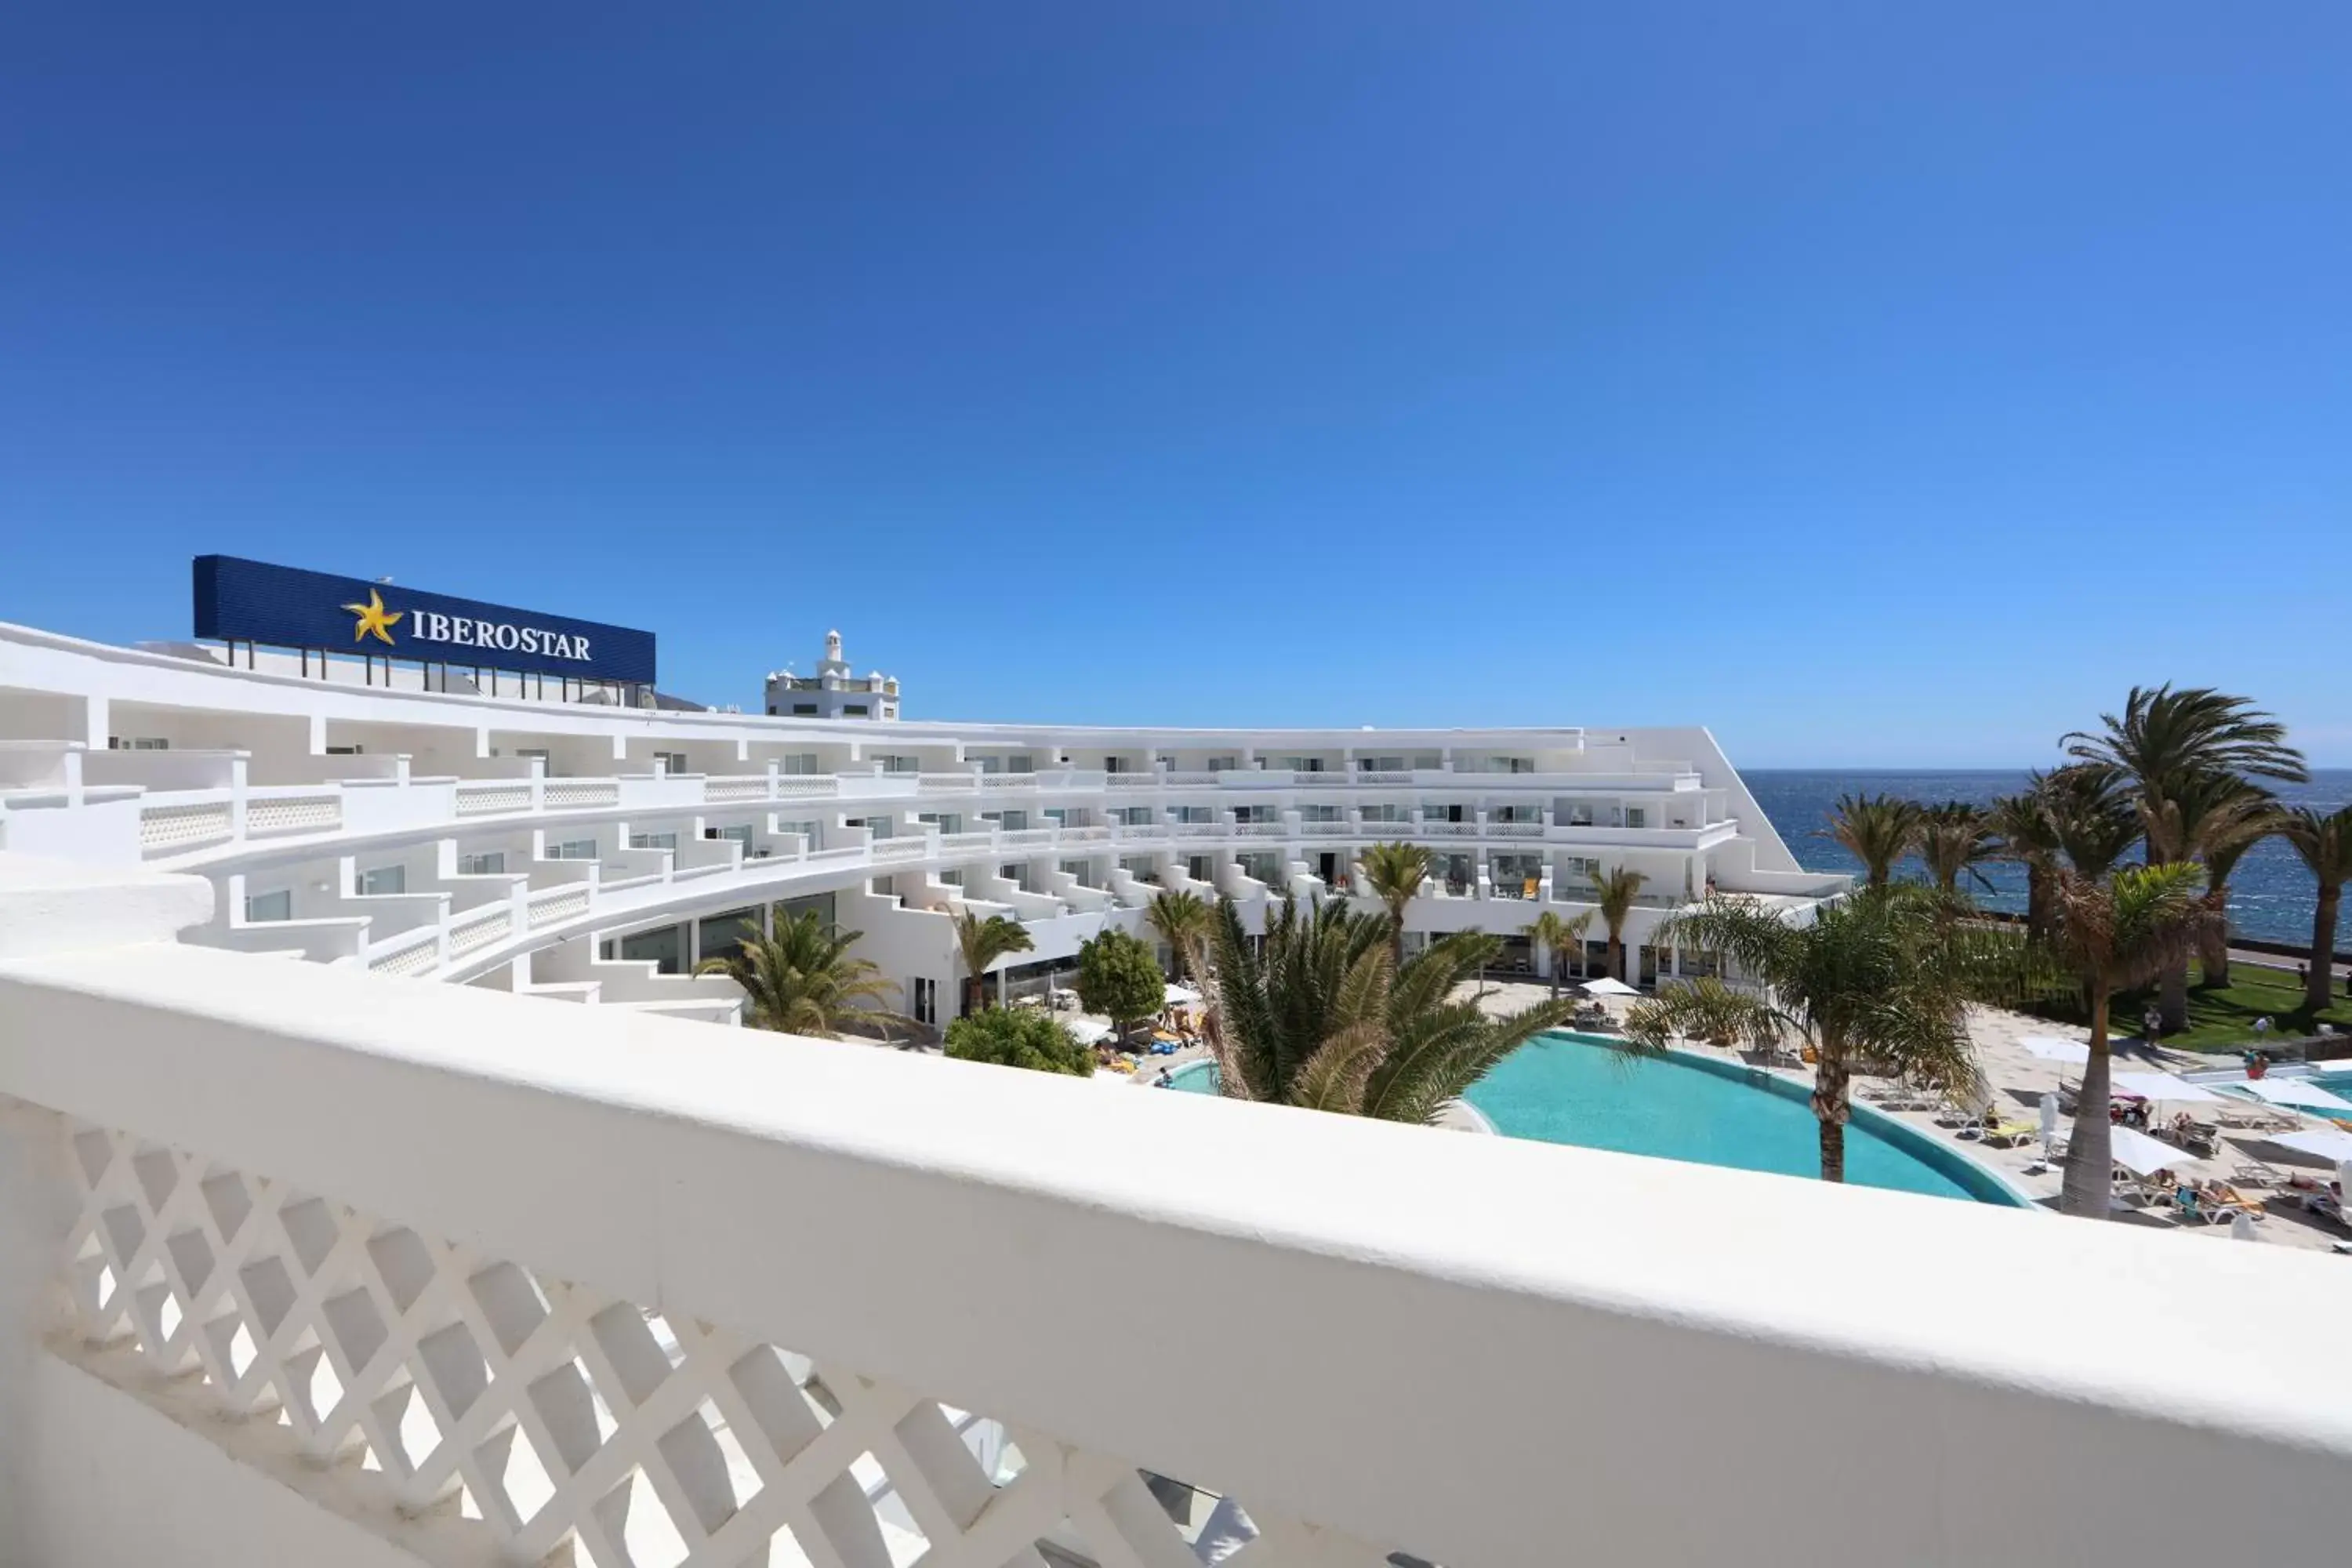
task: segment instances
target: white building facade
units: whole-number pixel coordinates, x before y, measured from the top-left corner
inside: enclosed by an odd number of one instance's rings
[[[1049,967],[1170,889],[1233,897],[1254,925],[1275,899],[1365,900],[1356,859],[1374,841],[1423,843],[1434,862],[1407,931],[1517,932],[1543,910],[1583,913],[1595,875],[1630,866],[1646,879],[1623,936],[1636,980],[1706,967],[1651,938],[1672,910],[1715,889],[1808,913],[1845,884],[1801,868],[1704,729],[1208,732],[659,711],[307,679],[0,626],[0,1142],[12,1208],[0,1244],[0,1501],[19,1562],[811,1563],[832,1567],[1612,1563],[2321,1562],[2352,1537],[2352,1417],[2328,1381],[2242,1324],[2352,1319],[2352,1272],[2277,1248],[2210,1249],[1907,1196],[1151,1093],[706,1026],[740,1018],[740,992],[693,965],[779,909],[822,908],[934,1026],[958,994],[951,910],[1019,919]],[[1526,953],[1582,973],[1596,955]]]
[[[826,720],[890,721],[899,718],[899,684],[897,679],[876,672],[858,678],[844,656],[842,639],[838,630],[827,632],[824,654],[814,676],[800,677],[788,670],[771,672],[765,680],[765,710],[767,715]]]

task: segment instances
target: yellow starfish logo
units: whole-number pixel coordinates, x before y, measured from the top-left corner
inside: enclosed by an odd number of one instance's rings
[[[394,645],[389,629],[403,618],[403,612],[387,612],[379,592],[372,590],[367,604],[348,604],[340,607],[358,616],[354,636],[355,642],[373,635],[387,646]]]

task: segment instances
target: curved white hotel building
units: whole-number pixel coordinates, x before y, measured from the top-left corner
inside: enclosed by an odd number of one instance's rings
[[[1985,1524],[2027,1563],[2309,1561],[2352,1540],[2352,1416],[2215,1328],[2263,1320],[2278,1301],[2352,1304],[2338,1259],[2183,1246],[1954,1203],[1113,1087],[738,1029],[741,992],[695,965],[781,909],[820,908],[936,1029],[959,994],[951,910],[1005,913],[1035,942],[1000,984],[1036,984],[1106,926],[1137,930],[1161,889],[1232,897],[1254,923],[1272,900],[1362,898],[1357,856],[1382,839],[1426,845],[1434,873],[1407,913],[1407,937],[1585,911],[1596,872],[1631,866],[1647,879],[1624,935],[1631,979],[1706,972],[1707,959],[1650,940],[1671,910],[1712,890],[1772,900],[1801,921],[1845,882],[1801,869],[1704,728],[1205,731],[905,719],[896,679],[854,674],[833,638],[813,676],[769,675],[756,713],[696,709],[654,693],[651,661],[596,664],[608,630],[357,584],[329,598],[338,637],[123,648],[0,626],[0,1077],[10,1168],[0,1495],[24,1561],[948,1564],[1979,1563]],[[2126,1279],[2132,1337],[2084,1332]],[[1599,952],[1528,952],[1512,960],[1582,975]]]

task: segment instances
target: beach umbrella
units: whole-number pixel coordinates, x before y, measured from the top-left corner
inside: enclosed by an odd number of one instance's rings
[[[2030,1054],[2041,1058],[2069,1065],[2085,1065],[2090,1058],[2087,1043],[2049,1037],[2029,1036],[2021,1038],[2020,1043]]]
[[[2185,1156],[2179,1149],[2127,1127],[2118,1125],[2110,1128],[2111,1153],[2115,1162],[2140,1175],[2147,1175],[2179,1163]]]
[[[1580,988],[1586,994],[1593,996],[1634,996],[1640,994],[1636,988],[1612,977],[1604,977],[1583,984]]]
[[[1202,1000],[1202,993],[1181,984],[1170,984],[1165,986],[1164,1005],[1172,1006],[1197,1004]]]
[[[2231,1237],[2234,1240],[2251,1242],[2258,1240],[2255,1225],[2251,1215],[2241,1210],[2233,1215],[2231,1224]]]
[[[2310,1129],[2290,1132],[2268,1134],[2267,1141],[2294,1151],[2345,1163],[2352,1163],[2352,1132],[2332,1129]]]
[[[2159,1071],[2119,1070],[2111,1074],[2115,1089],[2152,1100],[2176,1103],[2226,1102],[2225,1098],[2172,1074]]]
[[[2267,1078],[2257,1079],[2242,1079],[2230,1083],[2228,1087],[2242,1090],[2273,1104],[2298,1108],[2352,1113],[2352,1103],[2305,1079]]]
[[[2045,1150],[2054,1143],[2060,1121],[2060,1109],[2057,1094],[2045,1090],[2039,1100],[2039,1123],[2040,1136]]]

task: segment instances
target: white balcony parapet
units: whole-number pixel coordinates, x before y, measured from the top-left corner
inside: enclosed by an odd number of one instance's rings
[[[812,1561],[985,1565],[1050,1560],[1153,1563],[1373,1568],[1392,1551],[1461,1568],[1578,1561],[1827,1568],[1986,1562],[1981,1510],[1999,1498],[2005,1560],[2164,1567],[2333,1561],[2352,1524],[2352,1415],[2294,1334],[2245,1332],[2285,1304],[2315,1324],[2352,1317],[2352,1275],[2328,1258],[2053,1222],[1966,1204],[1097,1085],[517,997],[174,946],[19,953],[0,942],[0,1079],[30,1214],[58,1214],[60,1232],[0,1235],[0,1277],[54,1279],[68,1312],[41,1349],[20,1463],[136,1481],[101,1434],[137,1431],[282,1490],[266,1508],[231,1487],[155,1487],[149,1507],[70,1511],[68,1488],[16,1491],[72,1561],[125,1561],[124,1537],[265,1545],[289,1509],[429,1562],[739,1563],[796,1542]],[[1173,1523],[1145,1475],[1193,1480],[1213,1491]],[[1134,1323],[1182,1321],[1185,1354],[1137,1355]],[[1321,1325],[1266,1342],[1267,1321]]]

